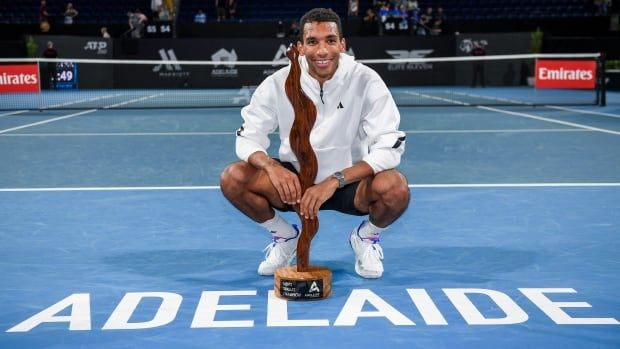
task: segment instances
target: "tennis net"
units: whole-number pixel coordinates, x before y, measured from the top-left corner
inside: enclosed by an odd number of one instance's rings
[[[248,104],[257,85],[265,78],[288,63],[286,59],[278,61],[209,61],[141,60],[43,59],[0,59],[0,110],[35,109],[74,109],[239,107]],[[591,105],[604,103],[603,64],[600,54],[527,54],[472,57],[448,57],[359,60],[379,73],[387,84],[399,106],[557,105]]]

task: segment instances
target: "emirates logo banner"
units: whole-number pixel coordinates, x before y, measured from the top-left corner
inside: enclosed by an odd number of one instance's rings
[[[0,93],[15,92],[40,92],[40,79],[37,64],[24,64],[22,65],[0,65]]]
[[[536,70],[535,88],[559,88],[582,89],[594,89],[596,82],[596,60],[536,60]]]

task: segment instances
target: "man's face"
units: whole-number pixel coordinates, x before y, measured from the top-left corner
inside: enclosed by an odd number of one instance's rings
[[[346,51],[346,47],[345,40],[340,38],[337,24],[333,22],[313,22],[304,24],[302,42],[297,44],[300,54],[305,56],[309,66],[309,71],[310,75],[322,83],[330,79],[334,74],[338,66],[339,54]]]

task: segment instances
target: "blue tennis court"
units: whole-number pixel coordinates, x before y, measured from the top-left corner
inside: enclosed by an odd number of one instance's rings
[[[401,129],[407,133],[407,147],[400,169],[409,179],[413,199],[406,214],[383,234],[385,275],[376,281],[357,277],[347,236],[361,218],[329,212],[320,213],[321,228],[312,245],[311,262],[333,270],[333,297],[318,302],[286,302],[272,296],[273,279],[255,273],[270,236],[226,202],[218,187],[220,171],[234,160],[234,133],[241,123],[239,108],[22,110],[0,112],[0,271],[1,275],[0,348],[210,348],[214,347],[385,348],[620,348],[620,253],[620,94],[608,91],[606,107],[545,105],[536,107],[512,105],[429,107],[401,107]],[[483,98],[506,98],[488,88],[460,92]],[[296,217],[284,214],[293,223]]]

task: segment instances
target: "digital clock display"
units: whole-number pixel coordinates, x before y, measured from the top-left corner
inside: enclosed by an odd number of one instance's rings
[[[70,62],[61,62],[57,63],[56,72],[56,88],[63,89],[77,89],[78,85],[78,71],[77,64]]]

